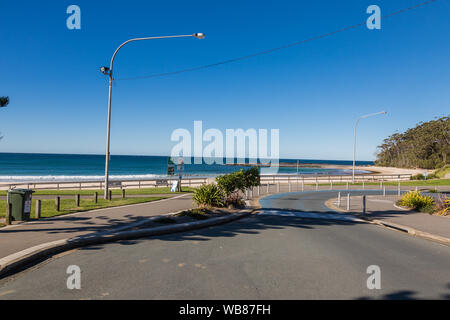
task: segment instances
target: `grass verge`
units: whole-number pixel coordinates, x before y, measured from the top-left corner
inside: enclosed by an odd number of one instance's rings
[[[156,188],[128,189],[126,189],[126,195],[135,195],[168,194],[180,194],[192,192],[196,189],[192,187],[183,187],[183,192],[170,192],[170,188],[166,187],[158,187]],[[78,194],[83,195],[93,195],[95,191],[100,195],[102,195],[104,191],[103,189],[89,190],[80,190],[73,189],[69,190],[37,190],[32,195],[74,195]],[[122,189],[111,189],[113,195],[122,195]],[[5,196],[7,192],[6,190],[0,190],[0,196]]]
[[[79,207],[76,207],[75,199],[60,199],[60,211],[56,211],[55,206],[55,200],[41,200],[41,217],[52,217],[72,213],[97,209],[115,207],[133,204],[136,204],[150,202],[168,198],[166,197],[141,197],[137,198],[125,198],[127,199],[118,198],[111,200],[98,199],[98,203],[96,203],[90,199],[81,199]],[[0,217],[4,218],[6,210],[6,200],[0,200]],[[31,218],[35,218],[35,210],[36,200],[32,200],[31,214]]]

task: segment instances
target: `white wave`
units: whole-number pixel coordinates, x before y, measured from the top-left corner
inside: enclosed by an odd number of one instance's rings
[[[81,175],[77,176],[57,175],[35,176],[8,176],[0,176],[0,182],[60,182],[72,182],[95,181],[103,181],[105,176],[95,175]],[[110,175],[110,180],[141,180],[159,178],[163,178],[167,177],[166,175],[148,174],[144,174],[142,175]]]

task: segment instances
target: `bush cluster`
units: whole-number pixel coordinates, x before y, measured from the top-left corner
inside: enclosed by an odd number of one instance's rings
[[[216,177],[216,184],[212,184],[204,185],[195,190],[193,199],[199,207],[220,207],[232,205],[238,207],[242,206],[245,204],[243,200],[242,195],[246,190],[260,185],[260,175],[258,167],[253,167],[246,170],[242,169],[238,171],[220,176]]]
[[[420,211],[432,211],[433,205],[434,205],[434,201],[433,197],[429,196],[425,196],[423,195],[418,191],[409,191],[409,192],[403,195],[399,202],[400,205],[416,209]]]
[[[422,174],[416,174],[418,175],[414,175],[410,177],[410,180],[425,180],[425,176]],[[435,179],[438,178],[434,173],[427,175],[427,180]]]
[[[196,204],[201,208],[206,207],[222,207],[224,204],[224,194],[222,190],[215,184],[207,184],[201,186],[194,191],[193,199]]]

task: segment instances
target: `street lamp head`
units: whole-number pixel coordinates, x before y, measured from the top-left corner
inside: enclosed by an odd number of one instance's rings
[[[198,39],[203,39],[205,38],[205,34],[203,33],[195,33],[192,35]]]
[[[109,74],[110,69],[108,67],[102,66],[100,69],[101,72],[106,75],[110,75]]]

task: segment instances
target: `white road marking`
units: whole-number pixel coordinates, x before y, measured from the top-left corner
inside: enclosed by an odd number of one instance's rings
[[[327,219],[347,221],[361,222],[365,222],[365,221],[349,215],[339,214],[325,213],[303,212],[292,211],[274,210],[264,210],[259,213],[259,215],[269,215],[276,216],[295,217],[308,218],[319,219]]]

